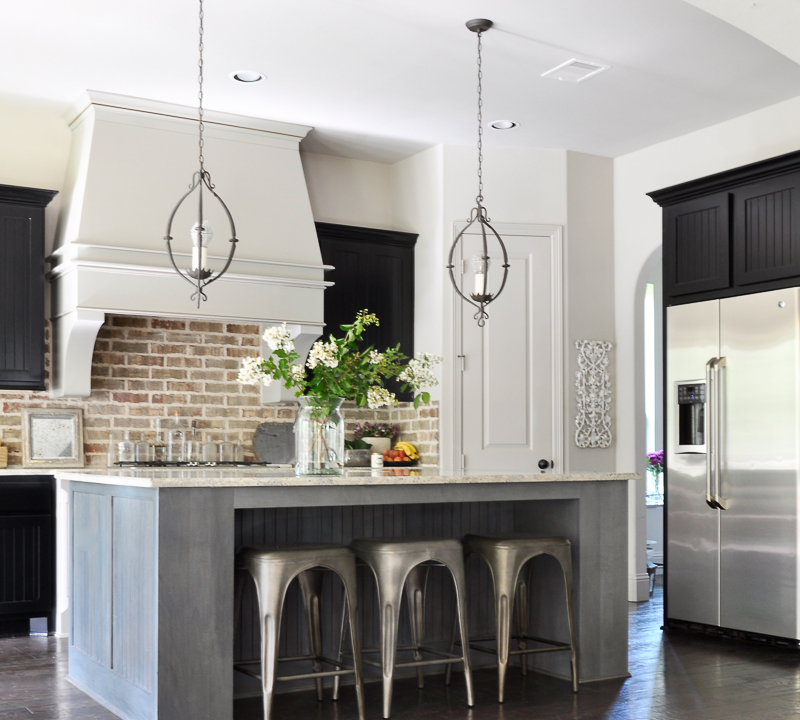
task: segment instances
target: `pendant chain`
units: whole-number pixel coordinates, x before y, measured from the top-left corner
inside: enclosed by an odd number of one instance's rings
[[[204,169],[204,157],[203,152],[204,144],[203,133],[204,129],[203,116],[203,71],[204,67],[203,62],[203,55],[204,45],[203,40],[204,30],[203,21],[204,17],[203,4],[203,0],[199,0],[199,57],[198,65],[199,71],[198,79],[199,83],[198,100],[199,100],[198,113],[199,141],[199,157],[200,171],[202,176]]]
[[[483,133],[482,122],[482,63],[481,54],[482,44],[481,39],[482,33],[479,29],[477,33],[478,43],[478,53],[477,57],[478,75],[478,83],[477,87],[478,93],[478,112],[477,116],[478,124],[478,140],[477,144],[478,154],[478,176],[479,184],[477,200],[479,206],[483,204],[482,158],[482,137]]]

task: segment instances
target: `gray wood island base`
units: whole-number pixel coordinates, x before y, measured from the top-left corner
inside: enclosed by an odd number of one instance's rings
[[[459,537],[468,532],[530,532],[568,537],[572,544],[579,675],[582,683],[627,675],[627,482],[636,474],[510,475],[441,475],[434,469],[421,469],[418,476],[373,475],[370,470],[352,472],[342,477],[296,477],[287,470],[118,470],[57,472],[60,479],[69,481],[70,551],[69,680],[119,716],[133,720],[229,720],[233,717],[234,659],[258,658],[258,624],[252,590],[245,594],[239,631],[234,639],[234,557],[237,548],[249,543],[314,541],[348,543],[356,537]],[[530,633],[558,639],[566,636],[563,581],[552,558],[537,558],[531,595]],[[452,625],[452,589],[446,576],[433,570],[429,582],[425,643],[447,643]],[[494,629],[489,572],[472,557],[468,565],[470,632],[486,634]],[[303,649],[305,630],[296,595],[289,593],[282,631],[281,653]],[[375,597],[371,577],[360,576],[360,607],[365,645],[377,645]],[[331,653],[341,602],[340,590],[326,577],[326,654]],[[544,653],[528,661],[536,669],[569,678],[569,665],[566,653]],[[487,660],[479,653],[476,664]]]

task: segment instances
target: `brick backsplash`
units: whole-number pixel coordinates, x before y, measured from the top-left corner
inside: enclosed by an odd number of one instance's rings
[[[153,440],[157,418],[170,418],[177,412],[182,419],[195,419],[204,439],[222,440],[225,435],[244,446],[247,459],[253,459],[252,438],[259,423],[291,423],[296,416],[295,403],[261,405],[258,387],[238,384],[236,378],[241,358],[259,354],[259,325],[134,316],[107,315],[96,340],[92,365],[92,391],[89,398],[50,398],[47,392],[0,390],[0,441],[9,448],[9,465],[21,464],[21,409],[26,408],[80,408],[83,412],[85,453],[87,466],[106,466],[109,432],[118,440],[127,429],[136,440],[142,431],[148,440]],[[415,409],[407,402],[392,409],[371,410],[345,405],[344,414],[349,438],[357,422],[393,422],[401,428],[401,438],[418,446],[423,463],[438,463],[438,405],[434,403]],[[48,350],[46,361],[48,384],[51,364]]]

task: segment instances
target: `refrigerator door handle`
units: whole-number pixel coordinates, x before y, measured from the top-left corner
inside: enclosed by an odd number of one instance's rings
[[[713,442],[714,446],[714,488],[713,499],[715,504],[720,510],[728,510],[728,504],[727,500],[721,497],[721,473],[720,450],[721,444],[720,439],[721,417],[721,394],[720,369],[726,367],[726,357],[717,358],[713,368],[714,380],[714,438]]]
[[[719,509],[715,499],[713,483],[715,477],[716,457],[716,449],[715,445],[716,437],[716,415],[717,407],[716,398],[715,369],[719,358],[711,358],[706,365],[706,386],[707,390],[706,401],[706,442],[707,446],[706,463],[706,504],[713,509]]]

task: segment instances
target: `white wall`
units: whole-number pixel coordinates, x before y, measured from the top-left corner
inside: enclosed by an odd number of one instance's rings
[[[640,373],[636,363],[637,313],[637,286],[641,284],[661,244],[661,209],[644,193],[792,151],[800,149],[800,97],[790,100],[690,134],[617,158],[614,163],[615,271],[617,354],[617,470],[626,472],[634,467],[644,475],[644,453],[636,452],[637,423],[636,384],[630,380]],[[644,572],[644,544],[647,539],[644,518],[644,481],[631,488],[631,539],[638,550],[635,561],[637,578]]]
[[[314,153],[300,152],[315,221],[376,228],[393,229],[390,183],[390,166],[374,162],[337,157]]]
[[[65,121],[58,114],[0,103],[0,184],[15,185],[61,191],[63,189],[71,139],[71,134]],[[46,209],[46,247],[48,252],[52,247],[58,213],[61,206],[61,198],[58,194]]]

